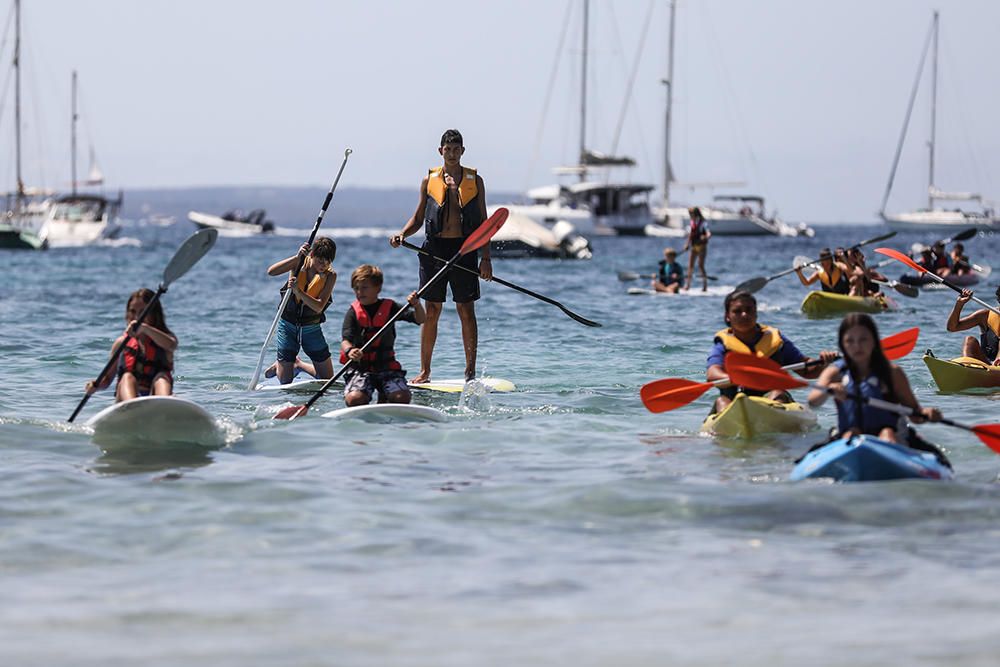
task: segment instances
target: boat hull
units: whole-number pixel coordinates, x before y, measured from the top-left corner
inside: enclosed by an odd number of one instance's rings
[[[841,482],[878,481],[909,479],[947,480],[953,478],[953,470],[941,463],[933,453],[916,450],[909,447],[880,440],[872,436],[865,435],[835,440],[805,455],[792,471],[789,480],[796,481],[812,478],[829,478]]]
[[[960,357],[949,360],[936,358],[931,354],[924,354],[923,360],[940,392],[954,393],[972,389],[991,389],[1000,390],[1000,366],[991,366],[979,360],[968,357]]]
[[[817,420],[815,414],[810,410],[797,403],[784,403],[763,397],[750,397],[740,392],[724,411],[708,416],[702,426],[702,431],[725,437],[751,439],[759,435],[778,433],[798,433],[813,429]]]

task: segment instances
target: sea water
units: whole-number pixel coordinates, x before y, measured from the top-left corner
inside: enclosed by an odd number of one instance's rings
[[[371,424],[318,418],[343,402],[333,389],[302,420],[274,422],[274,410],[309,397],[246,391],[255,361],[278,304],[280,279],[265,276],[267,265],[293,253],[309,229],[299,234],[220,239],[213,250],[163,295],[167,323],[179,339],[174,391],[213,412],[229,437],[224,449],[191,458],[107,457],[91,441],[83,422],[114,399],[108,390],[93,397],[74,426],[65,422],[122,330],[126,298],[137,287],[155,288],[171,255],[194,227],[183,221],[171,227],[127,227],[120,242],[76,249],[0,253],[0,545],[0,665],[744,665],[996,665],[1000,647],[996,585],[1000,578],[1000,458],[968,433],[932,424],[920,432],[945,448],[957,471],[954,483],[911,481],[847,485],[787,482],[794,460],[824,435],[821,431],[743,442],[698,434],[714,393],[674,411],[652,415],[638,399],[641,385],[666,376],[700,380],[727,289],[748,278],[785,270],[796,255],[816,255],[822,246],[849,244],[886,231],[878,226],[822,227],[816,238],[713,238],[707,268],[718,279],[707,296],[629,296],[616,271],[653,272],[667,239],[595,238],[593,261],[496,260],[496,275],[546,295],[604,327],[587,329],[554,307],[495,284],[485,284],[479,303],[479,373],[515,381],[517,392],[475,396],[415,392],[415,401],[447,412],[448,423]],[[919,400],[964,423],[998,422],[997,395],[939,395],[919,356],[928,347],[941,357],[958,356],[963,336],[943,330],[955,294],[936,290],[911,300],[895,294],[900,310],[876,316],[882,335],[920,325],[918,349],[901,361]],[[338,280],[324,332],[334,347],[350,300],[349,273],[360,263],[376,263],[385,270],[384,296],[400,300],[417,287],[417,255],[387,245],[388,230],[359,235],[330,217],[323,230],[338,240]],[[809,320],[797,308],[806,291],[792,274],[768,284],[759,294],[760,321],[780,327],[807,355],[835,347],[838,319]],[[464,364],[458,320],[449,302],[442,317],[432,373],[439,379],[461,376]],[[412,377],[418,369],[419,329],[400,322],[396,353]],[[988,263],[1000,247],[996,238],[966,241],[972,260]],[[924,237],[900,235],[885,244],[901,249]],[[833,406],[818,410],[821,428],[834,423]],[[978,292],[989,299],[995,279]]]

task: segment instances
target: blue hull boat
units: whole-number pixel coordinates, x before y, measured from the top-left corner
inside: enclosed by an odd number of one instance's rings
[[[875,481],[913,478],[920,479],[948,480],[953,478],[953,470],[941,462],[933,453],[914,449],[906,446],[887,442],[869,435],[865,435],[835,440],[805,455],[791,473],[790,480],[797,481],[809,478],[831,478],[840,482]]]

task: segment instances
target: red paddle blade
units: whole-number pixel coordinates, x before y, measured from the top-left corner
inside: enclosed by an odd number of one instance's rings
[[[656,413],[664,412],[688,405],[715,385],[709,381],[700,383],[680,378],[666,378],[645,384],[640,391],[641,399],[649,411]]]
[[[973,426],[972,430],[980,439],[984,444],[1000,455],[1000,423]]]
[[[881,339],[882,348],[887,358],[891,360],[897,360],[909,354],[915,347],[919,334],[919,328],[915,327],[885,337]]]
[[[308,412],[308,406],[304,405],[296,405],[294,406],[290,406],[281,410],[274,415],[273,419],[292,420],[298,417],[303,416]]]
[[[741,353],[729,352],[725,358],[725,369],[733,384],[750,388],[761,391],[768,391],[778,389],[785,390],[806,387],[808,383],[794,378],[778,364],[770,359]]]
[[[886,256],[901,262],[905,264],[920,273],[926,273],[929,271],[915,262],[909,257],[899,251],[889,248],[876,248],[875,252]]]
[[[462,256],[478,249],[485,245],[496,233],[500,229],[507,219],[509,215],[509,209],[500,207],[486,220],[477,227],[467,238],[461,247],[459,252]]]

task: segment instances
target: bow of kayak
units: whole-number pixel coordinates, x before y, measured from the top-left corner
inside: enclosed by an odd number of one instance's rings
[[[941,392],[951,393],[980,388],[1000,388],[1000,366],[991,366],[980,360],[969,357],[959,357],[949,360],[935,358],[929,349],[927,353],[923,356],[923,360],[936,384]]]
[[[862,297],[815,290],[807,294],[801,305],[802,312],[811,317],[830,317],[852,312],[878,313],[898,309],[898,305],[889,297],[881,294],[873,297]]]
[[[944,464],[932,453],[881,440],[868,434],[835,440],[805,455],[792,471],[789,480],[798,481],[809,478],[831,478],[839,482],[879,481],[901,479],[923,479],[948,480],[953,478],[953,470]]]
[[[702,426],[702,432],[728,437],[750,439],[762,434],[781,433],[796,433],[810,430],[817,422],[816,416],[811,410],[797,403],[784,403],[763,397],[749,396],[739,392],[731,403],[722,412],[713,414],[706,418]]]

